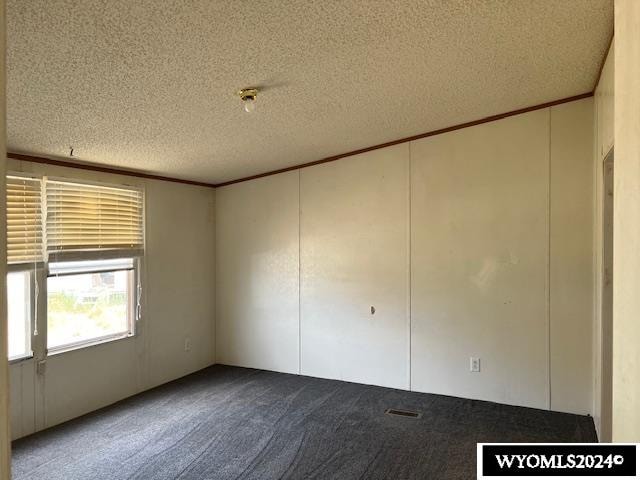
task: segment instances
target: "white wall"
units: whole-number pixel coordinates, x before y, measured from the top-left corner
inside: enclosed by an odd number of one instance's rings
[[[144,390],[187,374],[212,364],[214,359],[214,296],[210,293],[214,282],[214,191],[208,188],[8,160],[8,169],[64,177],[144,186],[146,202],[146,248],[142,271],[143,301],[143,317],[137,326],[137,333],[134,337],[48,357],[45,376],[35,375],[33,361],[29,360],[11,365],[12,434],[16,438],[84,414]],[[191,342],[191,350],[185,351],[184,344],[187,337]]]
[[[550,345],[551,409],[568,412],[593,413],[593,312],[594,296],[593,289],[595,276],[593,242],[594,216],[593,128],[594,122],[592,98],[584,101],[555,106],[550,109],[550,276]]]
[[[548,342],[547,293],[549,154],[549,110],[545,109],[413,142],[411,151],[412,175],[412,386],[414,390],[548,409]],[[469,373],[470,356],[481,357],[481,373]]]
[[[615,0],[615,91],[614,126],[615,148],[614,193],[614,257],[613,328],[614,332],[613,351],[613,441],[618,442],[640,442],[640,228],[640,88],[640,3],[636,0]]]
[[[217,332],[231,339],[234,327],[244,332],[272,332],[233,340],[240,349],[217,356],[218,362],[272,369],[278,351],[296,352],[300,347],[301,366],[293,358],[284,366],[278,361],[278,370],[396,387],[420,390],[581,413],[592,412],[593,240],[593,99],[587,99],[303,169],[297,173],[292,172],[228,186],[216,191],[218,239],[217,250]],[[283,347],[281,325],[273,325],[283,305],[293,306],[300,304],[300,339],[291,334]],[[289,251],[294,265],[296,245],[300,250],[300,271],[286,262],[282,269],[265,267],[249,258]],[[271,303],[251,293],[251,288],[278,284],[283,281],[288,287],[274,295]],[[469,356],[482,358],[482,372],[469,374]],[[285,332],[295,331],[296,314],[288,315]],[[407,288],[411,270],[413,283]]]
[[[604,228],[603,208],[604,194],[604,160],[614,144],[614,60],[615,40],[610,47],[594,96],[595,116],[594,174],[595,178],[595,221],[594,236],[595,274],[594,357],[594,422],[601,441],[611,441],[611,432],[612,356],[611,347],[612,333],[611,318],[603,318],[603,308],[610,312],[611,302],[610,294],[603,298],[604,276],[603,252],[604,244],[603,234]]]
[[[299,232],[298,171],[216,189],[216,294],[217,298],[216,357],[218,363],[260,368],[289,373],[299,373]]]
[[[408,184],[409,179],[408,144],[403,144],[333,162],[300,170],[301,330],[301,373],[305,375],[409,389],[409,282],[408,221],[409,207]]]

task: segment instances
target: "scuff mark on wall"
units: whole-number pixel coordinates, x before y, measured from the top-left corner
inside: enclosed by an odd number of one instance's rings
[[[519,264],[519,257],[514,252],[510,251],[504,258],[498,257],[487,257],[483,259],[481,268],[479,269],[477,273],[469,277],[470,281],[478,287],[482,292],[486,292],[494,284],[496,279],[500,272],[506,269]]]

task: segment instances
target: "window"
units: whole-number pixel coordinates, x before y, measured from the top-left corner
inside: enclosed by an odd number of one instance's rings
[[[44,351],[35,354],[45,356],[44,343],[49,351],[58,352],[133,335],[136,320],[140,312],[140,295],[139,264],[144,252],[143,192],[139,188],[81,182],[64,179],[36,178],[19,175],[7,175],[7,262],[10,266],[7,281],[11,359],[32,355],[31,337],[44,334],[47,340],[33,344]],[[38,322],[38,304],[47,312],[46,321]],[[38,324],[43,332],[31,331]]]
[[[9,360],[14,360],[31,356],[31,272],[19,271],[17,272],[10,272],[7,276],[8,336],[9,340],[8,351]]]
[[[86,261],[50,263],[47,284],[47,342],[49,351],[64,350],[78,346],[126,337],[134,334],[135,284],[134,259],[119,260]]]

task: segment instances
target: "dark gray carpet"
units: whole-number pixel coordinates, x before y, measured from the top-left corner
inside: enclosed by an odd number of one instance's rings
[[[104,479],[312,479],[475,479],[476,442],[590,442],[596,440],[592,418],[436,395],[422,394],[356,384],[218,365],[59,426],[14,442],[13,469],[15,479],[81,480]],[[393,417],[383,414],[388,407],[422,412],[421,419]]]

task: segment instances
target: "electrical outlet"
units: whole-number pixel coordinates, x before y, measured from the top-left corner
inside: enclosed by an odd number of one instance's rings
[[[191,342],[190,338],[185,338],[184,343],[184,350],[185,352],[189,352],[191,349]]]
[[[480,358],[472,357],[470,357],[470,372],[480,372]]]

